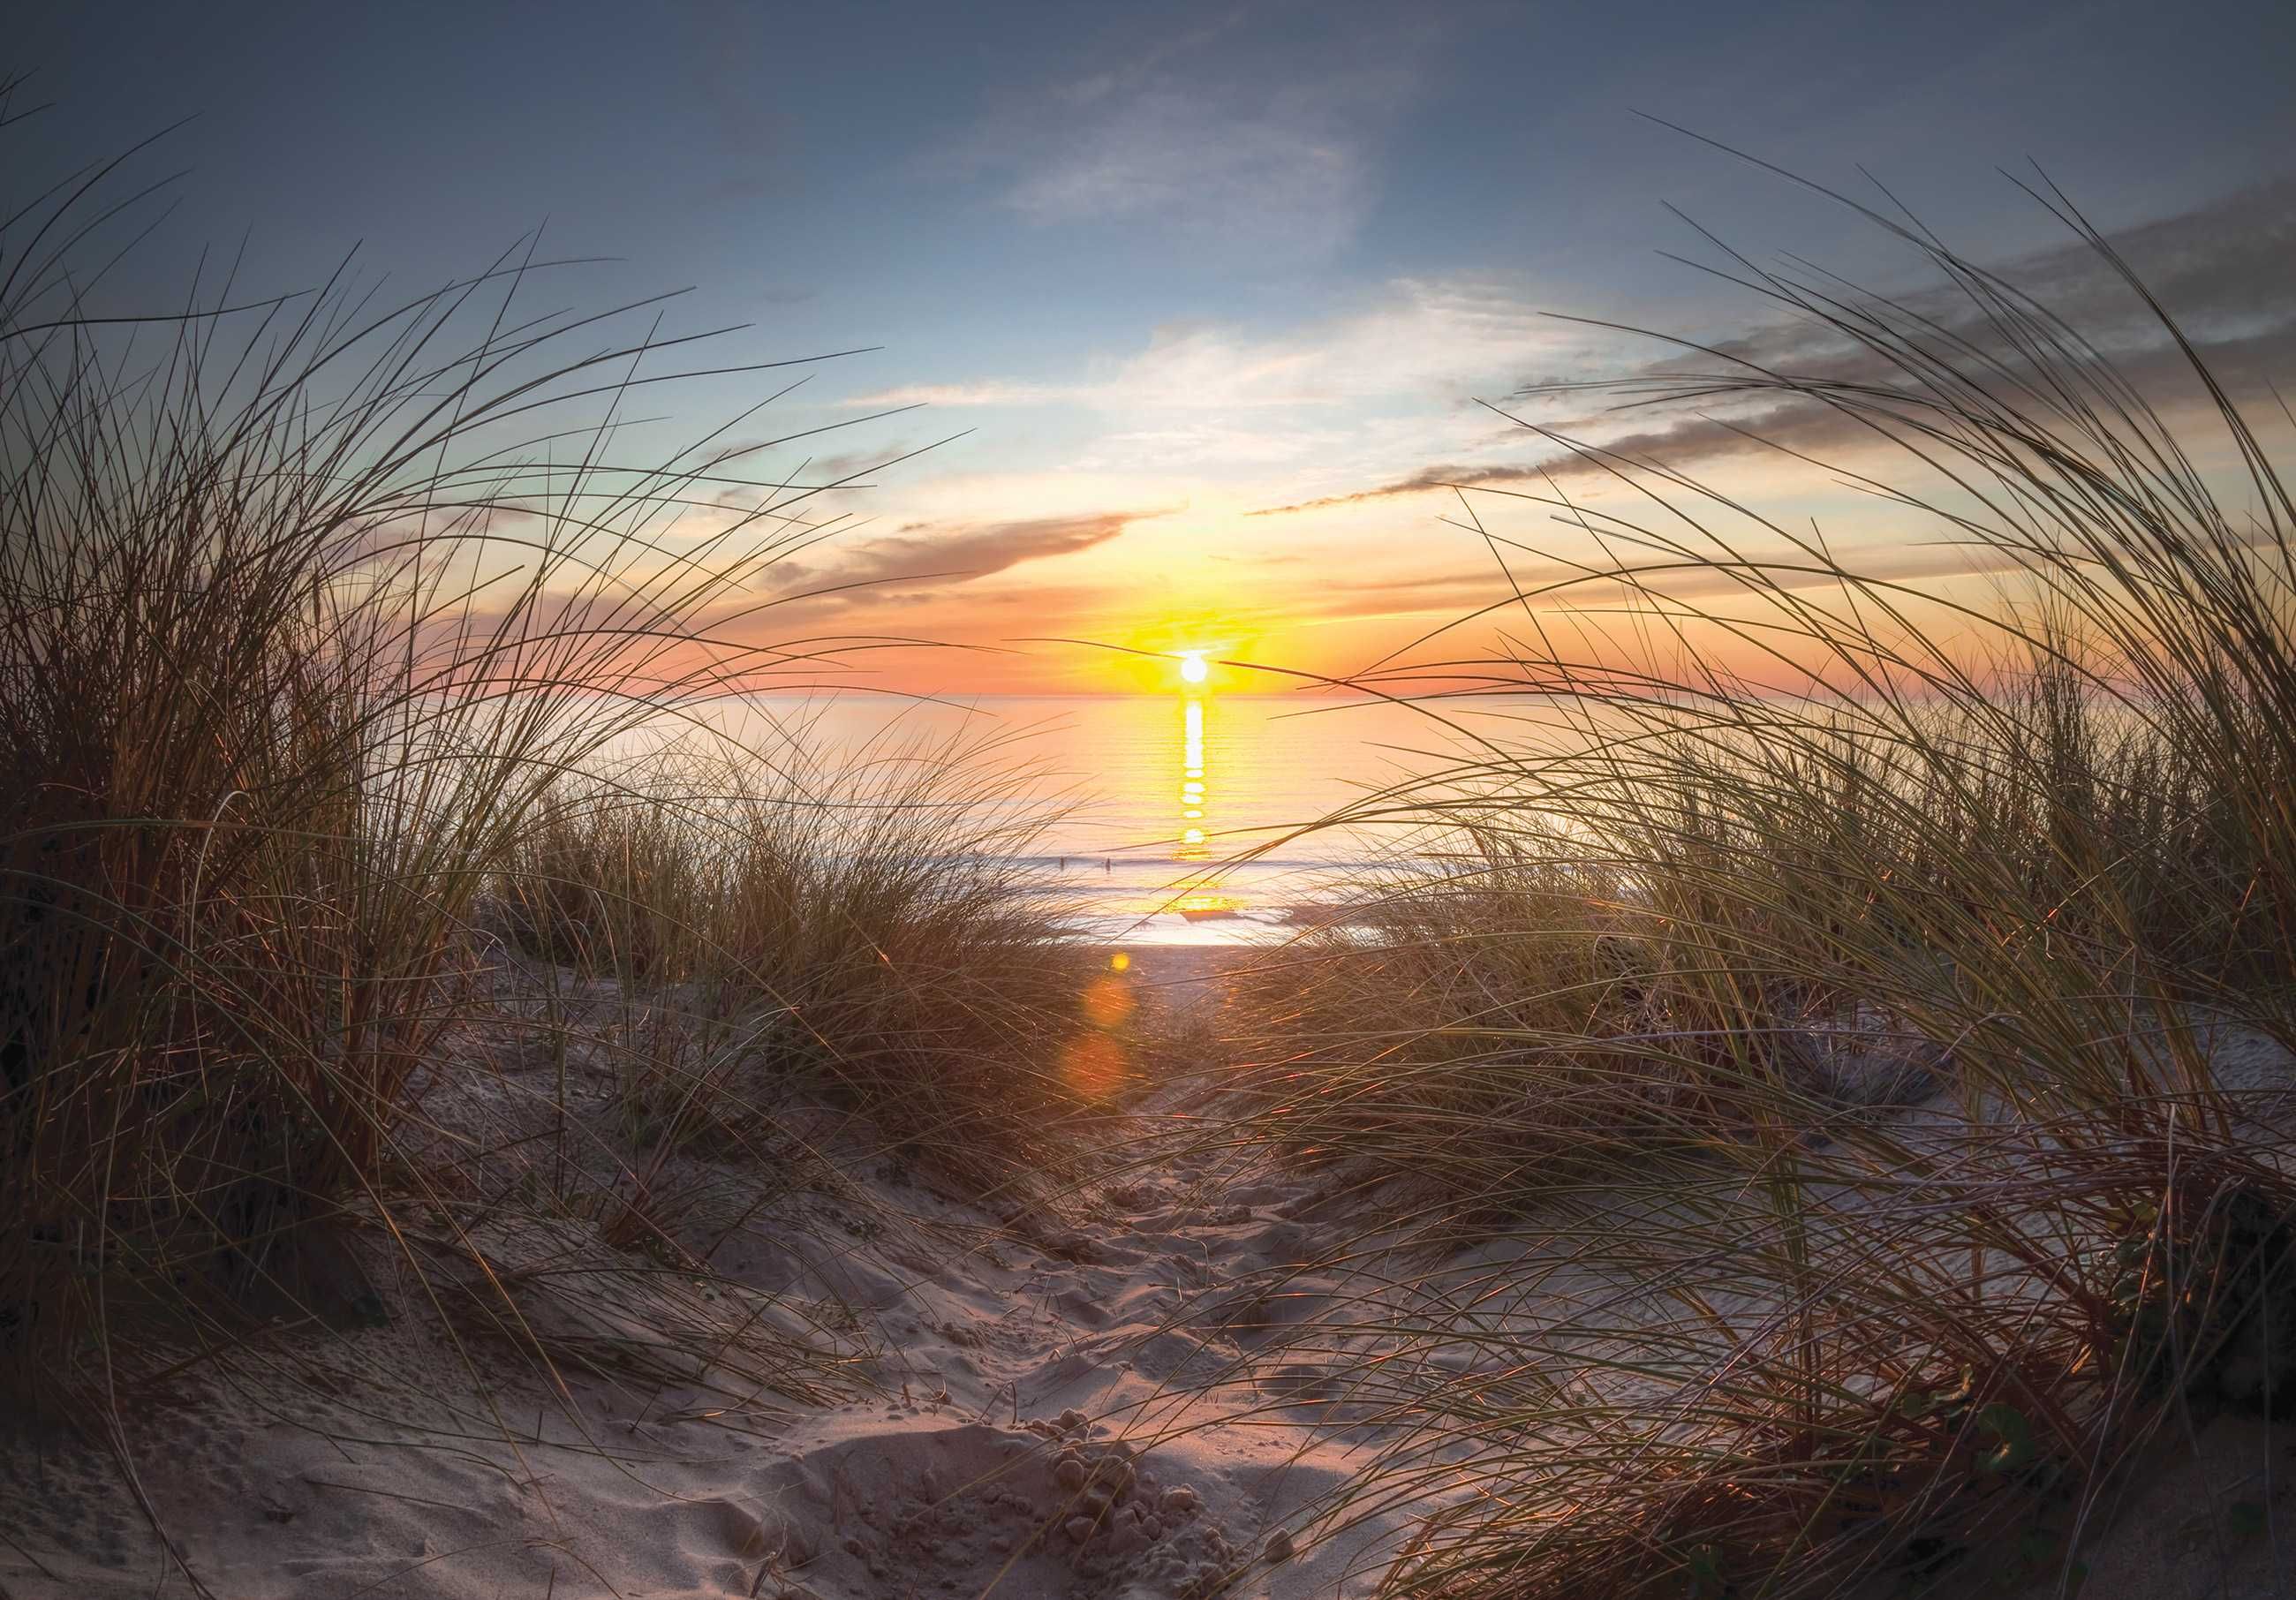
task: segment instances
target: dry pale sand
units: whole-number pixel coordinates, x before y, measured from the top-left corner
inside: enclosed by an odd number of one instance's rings
[[[761,1296],[752,1312],[848,1353],[875,1391],[820,1405],[775,1399],[771,1372],[713,1339],[709,1305],[661,1294],[662,1268],[577,1242],[504,1238],[488,1245],[501,1261],[567,1261],[570,1288],[532,1312],[556,1339],[599,1357],[557,1397],[528,1369],[475,1342],[450,1345],[384,1257],[371,1259],[390,1325],[346,1333],[275,1370],[255,1358],[198,1371],[167,1404],[139,1407],[131,1434],[135,1479],[184,1566],[229,1600],[357,1597],[778,1596],[834,1600],[940,1596],[1145,1600],[1229,1593],[1251,1600],[1368,1594],[1417,1507],[1407,1503],[1341,1531],[1305,1515],[1393,1436],[1365,1425],[1294,1331],[1367,1289],[1335,1265],[1349,1230],[1312,1185],[1189,1130],[1205,1085],[1175,1080],[1141,1109],[1163,1129],[1152,1155],[1110,1159],[1085,1191],[1020,1216],[941,1197],[891,1162],[866,1168],[863,1189],[751,1197],[740,1171],[695,1169],[682,1238],[718,1237],[714,1215],[756,1206],[710,1259]],[[2193,1452],[2170,1450],[2093,1543],[2086,1596],[2248,1596],[2288,1593],[2296,1567],[2296,1460],[2282,1431],[2223,1422]],[[90,1445],[23,1432],[0,1436],[0,1595],[29,1600],[192,1594],[110,1459]],[[1140,1000],[1185,1024],[1216,981],[1219,952],[1139,949],[1124,978]],[[1550,1317],[1569,1285],[1549,1276],[1513,1301],[1486,1297],[1483,1319]],[[1513,1258],[1465,1251],[1443,1271],[1487,1287]],[[2248,1530],[2234,1503],[2267,1506],[2267,1527]],[[517,1112],[474,1101],[465,1118]]]

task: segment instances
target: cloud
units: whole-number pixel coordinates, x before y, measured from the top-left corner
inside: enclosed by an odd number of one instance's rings
[[[1186,462],[1195,468],[1252,466],[1294,463],[1324,453],[1350,449],[1355,441],[1346,430],[1300,427],[1263,428],[1174,416],[1163,426],[1120,430],[1101,435],[1074,464],[1080,471],[1152,470],[1174,462]]]
[[[1002,178],[997,204],[1039,227],[1131,227],[1156,248],[1257,261],[1324,259],[1354,240],[1378,201],[1388,133],[1421,90],[1431,45],[1449,26],[1440,21],[1367,12],[1346,23],[1305,27],[1299,7],[1238,5],[1185,32],[1149,13],[1118,16],[1086,51],[1000,110],[955,158]]]
[[[1735,455],[1774,453],[1781,448],[1808,452],[1873,439],[1872,431],[1832,408],[1807,404],[1777,406],[1742,419],[1695,418],[1601,440],[1601,455],[1584,455],[1563,447],[1551,447],[1529,462],[1439,463],[1365,489],[1253,510],[1248,516],[1273,516],[1332,508],[1425,492],[1457,488],[1505,488],[1610,476],[1618,464],[1611,457],[1654,461],[1673,468]],[[1525,439],[1544,443],[1537,433],[1525,430]]]
[[[1624,603],[1687,603],[1840,587],[1841,574],[1807,552],[1776,545],[1744,552],[1741,562],[1725,564],[1628,541],[1615,546],[1616,562],[1565,563],[1515,546],[1504,546],[1505,562],[1472,570],[1325,580],[1267,608],[1267,623],[1431,618],[1462,626],[1525,605],[1532,611],[1603,611]],[[1890,548],[1841,546],[1830,553],[1862,586],[1912,586],[1961,577],[2013,580],[2028,568],[2009,552],[1973,552],[1960,543],[1939,541]]]
[[[1169,507],[1103,512],[972,524],[910,524],[896,535],[859,543],[840,550],[834,562],[822,566],[782,567],[777,578],[795,577],[811,587],[850,587],[857,592],[923,577],[974,580],[1024,563],[1077,554],[1117,538],[1133,522],[1169,514]]]
[[[1006,205],[1038,225],[1111,221],[1146,223],[1238,247],[1275,248],[1288,256],[1326,256],[1353,238],[1369,212],[1373,196],[1370,159],[1363,135],[1342,118],[1344,99],[1321,87],[1316,93],[1287,92],[1263,107],[1246,110],[1218,105],[1193,89],[1162,86],[1127,99],[1091,122],[1078,139],[1022,176],[1005,196]]]
[[[2151,291],[2192,332],[2233,359],[2246,336],[2269,332],[2296,316],[2296,174],[2219,197],[2191,210],[2117,231],[2110,241]],[[2150,351],[2163,343],[2157,320],[2111,266],[2085,242],[2070,239],[1990,269],[2109,353]],[[1821,377],[1858,382],[1888,375],[1893,369],[1821,322],[1775,322],[1714,347],[1722,355]],[[1988,325],[1981,309],[1956,286],[1939,284],[1890,297],[1936,329],[1965,338],[1984,338]],[[1655,365],[1661,372],[1685,365],[1676,359]],[[1839,294],[1842,285],[1824,283],[1822,290]]]
[[[909,455],[915,447],[905,437],[876,445],[867,449],[816,456],[810,460],[805,472],[811,481],[839,481],[872,472]]]
[[[1002,380],[988,380],[973,382],[906,385],[848,399],[840,403],[845,408],[873,410],[902,406],[923,404],[952,407],[1041,405],[1075,399],[1085,392],[1076,386],[1031,383]]]
[[[958,383],[912,385],[842,401],[848,409],[874,409],[920,402],[955,406],[1074,405],[1112,413],[1145,410],[1189,413],[1191,426],[1215,414],[1335,406],[1365,401],[1459,401],[1508,387],[1529,362],[1556,359],[1581,341],[1567,326],[1538,314],[1532,284],[1513,274],[1465,274],[1394,278],[1351,309],[1267,334],[1212,321],[1175,322],[1156,329],[1144,347],[1121,357],[1095,358],[1082,375],[1062,382],[994,378]]]
[[[2112,241],[2156,297],[2176,315],[2216,377],[2235,391],[2258,390],[2296,361],[2296,277],[2286,266],[2296,250],[2296,177],[2232,194],[2194,211],[2125,231]],[[1556,429],[1614,455],[1681,469],[1783,449],[1813,455],[1873,444],[1880,437],[1858,418],[1817,402],[1718,395],[1701,408],[1660,405],[1566,419]],[[2134,389],[2167,408],[2201,399],[2185,357],[2111,266],[2078,242],[2035,252],[1997,269],[2001,276],[2081,333]],[[1627,372],[1621,394],[1655,396],[1696,386],[1702,373],[1730,381],[1759,378],[1754,368],[1817,382],[1894,388],[1912,395],[1908,376],[1895,361],[1816,319],[1775,322],[1711,346],[1712,355],[1688,349]],[[1452,488],[1500,488],[1609,475],[1608,464],[1546,442],[1529,429],[1520,438],[1530,457],[1434,463],[1361,489],[1265,507],[1254,516],[1313,511]],[[1988,350],[2006,374],[2030,374],[2030,364],[2004,344],[1980,304],[1947,284],[1890,297],[1927,328],[1923,339],[1934,349],[1953,341]],[[1664,418],[1619,433],[1620,422],[1636,416]],[[1824,292],[1849,298],[1841,284],[1826,283]]]

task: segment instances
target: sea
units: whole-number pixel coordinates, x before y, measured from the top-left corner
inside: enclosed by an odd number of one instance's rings
[[[867,806],[904,787],[901,775],[931,774],[935,796],[958,799],[980,817],[1012,821],[988,848],[1003,852],[1036,891],[1073,907],[1086,930],[1115,942],[1214,945],[1269,938],[1313,917],[1357,874],[1407,849],[1423,830],[1390,791],[1458,761],[1467,743],[1419,707],[1384,702],[1177,692],[1155,696],[922,698],[846,693],[821,700],[760,696],[747,704],[747,736],[760,751],[802,748],[810,770],[845,803]],[[1466,715],[1503,724],[1517,713],[1488,704]],[[1447,703],[1441,716],[1456,721],[1464,713]]]

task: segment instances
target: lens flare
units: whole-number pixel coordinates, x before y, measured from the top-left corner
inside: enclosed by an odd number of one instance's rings
[[[1082,1008],[1085,1015],[1095,1026],[1106,1030],[1116,1028],[1129,1017],[1135,1006],[1135,998],[1130,985],[1113,978],[1103,978],[1091,984],[1082,995]]]
[[[1122,1045],[1104,1032],[1087,1032],[1072,1042],[1062,1053],[1062,1070],[1070,1086],[1080,1094],[1095,1100],[1111,1098],[1123,1087],[1128,1076],[1128,1057]]]

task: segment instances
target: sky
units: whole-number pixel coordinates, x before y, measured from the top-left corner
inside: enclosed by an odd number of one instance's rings
[[[1909,537],[1870,500],[1683,409],[1621,418],[1585,396],[1524,397],[1526,388],[1649,371],[1666,349],[1577,318],[1655,330],[1776,358],[1826,353],[1759,298],[1669,254],[1718,259],[1702,229],[1766,263],[1799,256],[1894,293],[1931,291],[1915,253],[1844,208],[1725,149],[1874,201],[1876,182],[1964,253],[2049,290],[2144,358],[2142,327],[2009,176],[2044,172],[2165,291],[2238,379],[2282,371],[2296,323],[2296,10],[2273,4],[611,4],[568,0],[550,6],[46,6],[12,31],[41,114],[11,129],[10,193],[190,119],[135,160],[144,178],[176,174],[174,210],[105,288],[118,303],[176,296],[202,247],[242,255],[242,283],[275,292],[322,282],[348,257],[356,280],[412,294],[480,269],[540,228],[544,257],[586,258],[521,288],[546,307],[605,307],[673,290],[662,332],[737,326],[706,366],[840,352],[728,437],[805,436],[744,461],[764,479],[850,483],[807,505],[836,529],[779,571],[794,600],[758,627],[958,644],[852,652],[856,678],[906,691],[1082,693],[1166,687],[1176,651],[1341,676],[1508,592],[1489,546],[1463,519],[1565,562],[1587,555],[1585,537],[1500,489],[1536,486],[1556,449],[1510,414],[1640,450],[1890,558]],[[669,454],[801,374],[783,368],[681,384],[618,444]],[[1761,419],[1810,450],[1859,448],[1807,416]],[[1275,687],[1294,680],[1224,667],[1223,687]]]

